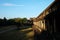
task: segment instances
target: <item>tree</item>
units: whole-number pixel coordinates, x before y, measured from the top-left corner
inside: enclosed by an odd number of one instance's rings
[[[15,26],[15,20],[13,19],[9,19],[8,22],[9,25],[13,25],[14,24]]]
[[[3,20],[4,22],[3,24],[4,26],[7,25],[7,20],[5,16]]]
[[[3,24],[3,19],[0,19],[0,26],[4,25]]]
[[[4,21],[7,21],[6,17],[4,17]]]
[[[26,23],[27,22],[27,18],[23,18],[22,21],[22,23]]]

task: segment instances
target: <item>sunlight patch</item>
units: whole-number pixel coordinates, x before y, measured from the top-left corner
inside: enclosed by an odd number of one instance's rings
[[[32,28],[29,28],[25,29],[20,30],[22,31],[27,31],[32,30]]]

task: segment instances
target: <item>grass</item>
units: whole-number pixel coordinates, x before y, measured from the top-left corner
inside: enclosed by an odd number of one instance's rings
[[[15,25],[11,25],[9,26],[4,26],[3,28],[3,25],[0,29],[0,31],[5,30],[7,30],[13,27],[17,27]]]
[[[32,28],[27,28],[19,30],[14,30],[4,33],[0,34],[0,40],[33,40],[34,32],[33,34]]]

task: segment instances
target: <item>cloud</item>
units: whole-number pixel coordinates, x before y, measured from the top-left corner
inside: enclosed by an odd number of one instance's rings
[[[20,5],[8,3],[4,3],[4,4],[1,5],[4,6],[23,6],[25,5]]]

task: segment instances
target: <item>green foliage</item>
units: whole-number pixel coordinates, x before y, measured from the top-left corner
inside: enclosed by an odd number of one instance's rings
[[[6,26],[4,25],[30,25],[31,23],[32,22],[27,20],[29,19],[25,18],[17,18],[9,19],[7,20],[5,16],[4,19],[0,19],[0,27],[2,25]]]
[[[5,16],[3,20],[6,21],[7,21],[6,17]]]
[[[22,23],[26,23],[27,22],[27,18],[23,18],[22,21]]]

